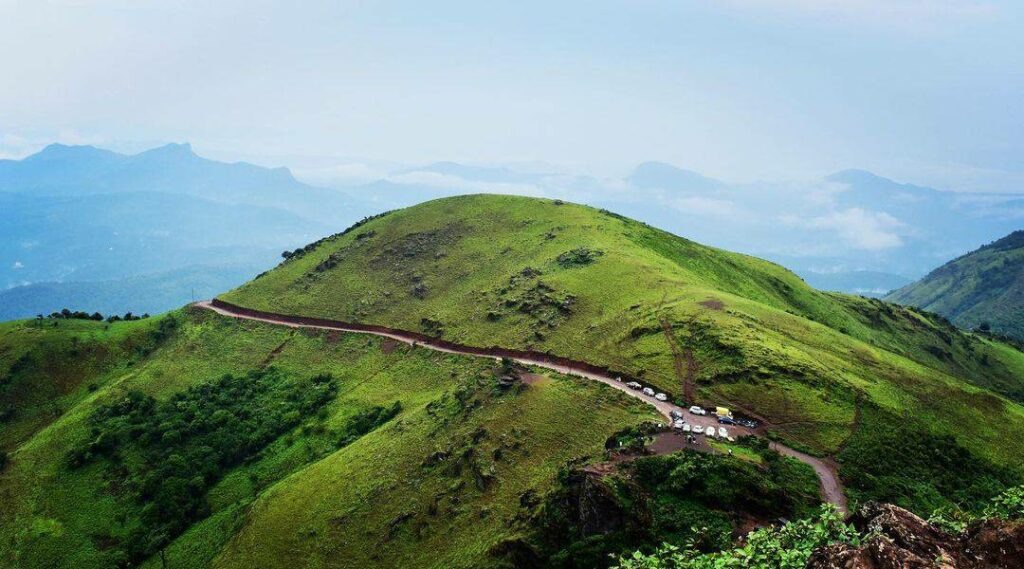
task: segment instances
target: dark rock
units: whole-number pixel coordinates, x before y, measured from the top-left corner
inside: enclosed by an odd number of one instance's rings
[[[820,549],[813,554],[807,564],[808,569],[898,569],[902,568],[995,569],[1024,567],[1024,523],[993,519],[976,522],[959,535],[951,535],[935,527],[907,510],[888,504],[867,503],[851,517],[850,522],[860,531],[871,536],[859,547],[843,544],[836,544]]]

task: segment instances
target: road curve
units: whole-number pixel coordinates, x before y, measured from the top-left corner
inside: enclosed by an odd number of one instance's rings
[[[480,354],[480,349],[463,347],[447,342],[442,346],[419,334],[377,326],[371,331],[362,326],[331,320],[317,319],[316,323],[303,322],[304,318],[237,308],[224,302],[204,300],[193,304],[198,307],[210,310],[223,316],[267,323],[294,328],[311,328],[373,335],[445,353],[491,358],[500,361],[498,356]],[[525,355],[507,357],[522,364],[545,368],[567,375],[573,375],[600,382],[651,405],[671,423],[671,411],[685,413],[688,423],[708,427],[718,427],[717,420],[711,416],[697,416],[672,403],[658,400],[639,391],[628,388],[624,382],[610,375],[546,360],[539,355],[535,358]],[[790,456],[811,466],[819,477],[821,497],[836,506],[844,515],[848,513],[846,500],[835,464],[799,451],[773,441],[770,448],[786,456]],[[737,435],[758,435],[749,429],[738,426],[730,426],[729,431]]]

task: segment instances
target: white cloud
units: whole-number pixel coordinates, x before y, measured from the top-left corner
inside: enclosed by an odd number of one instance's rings
[[[909,227],[888,213],[868,211],[860,208],[851,208],[805,219],[794,216],[784,216],[780,219],[787,225],[832,232],[845,244],[856,249],[867,250],[882,250],[898,247],[903,244],[902,236],[907,235]]]
[[[12,266],[12,269],[21,269],[25,266],[19,261],[15,261]]]

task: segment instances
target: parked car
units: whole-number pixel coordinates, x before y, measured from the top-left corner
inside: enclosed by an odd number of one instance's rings
[[[700,425],[694,425],[692,428],[692,432],[696,434],[703,434],[704,432],[704,427]]]
[[[681,430],[682,429],[685,423],[680,419],[676,419],[673,424],[673,428]]]
[[[687,423],[684,423],[682,429],[684,433],[690,433],[692,430],[691,425]]]
[[[658,392],[660,393],[655,394],[655,398],[659,401],[666,401],[668,400],[668,396],[664,393]]]
[[[757,428],[758,424],[756,420],[744,418],[735,419],[736,423],[744,427],[752,429]]]
[[[735,420],[729,417],[723,416],[719,416],[717,421],[721,424],[733,425],[737,423],[736,422]]]
[[[647,387],[642,389],[642,393],[649,396],[653,396],[655,395],[655,391],[651,388]]]
[[[706,410],[698,406],[692,406],[689,408],[689,412],[696,415],[700,415],[702,416],[707,414]]]
[[[682,412],[674,409],[670,411],[670,416],[674,419],[681,419],[683,416]]]
[[[637,382],[633,381],[626,384],[626,386],[632,389],[637,390],[641,389],[642,385]]]
[[[722,438],[728,438],[728,433],[726,429],[726,428],[720,426],[719,428],[718,426],[718,436]]]
[[[714,426],[710,426],[705,429],[705,435],[710,438],[715,438],[716,434]]]

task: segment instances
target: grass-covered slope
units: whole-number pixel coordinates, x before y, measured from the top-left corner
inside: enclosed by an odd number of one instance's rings
[[[515,535],[522,494],[544,495],[556,486],[558,470],[583,457],[600,457],[606,440],[617,432],[656,417],[651,409],[603,385],[552,375],[506,389],[499,384],[491,361],[446,355],[365,336],[307,331],[229,319],[196,308],[140,322],[61,321],[56,328],[29,322],[6,323],[0,342],[0,377],[14,379],[0,390],[0,401],[26,412],[3,422],[1,447],[8,459],[0,474],[0,566],[104,568],[125,564],[161,567],[423,566],[470,567],[500,563],[488,550]],[[20,386],[31,383],[56,391],[57,406],[40,402]],[[79,386],[47,373],[48,369],[78,369]]]
[[[608,212],[557,201],[501,196],[469,196],[434,201],[384,215],[293,253],[282,265],[221,298],[242,306],[274,312],[371,323],[424,332],[469,345],[533,348],[609,366],[642,378],[687,403],[726,402],[770,420],[773,433],[817,453],[837,456],[856,496],[877,497],[889,491],[893,465],[878,469],[869,454],[893,433],[919,477],[892,491],[903,503],[921,509],[943,503],[946,484],[935,474],[964,460],[978,468],[962,493],[968,501],[989,493],[1002,479],[1020,476],[1024,445],[1024,355],[1004,344],[959,331],[938,317],[873,300],[819,292],[782,267],[751,257],[703,246]],[[951,446],[966,452],[952,459],[920,450]]]
[[[958,258],[936,269],[921,280],[895,291],[886,297],[890,301],[919,307],[945,316],[961,327],[969,329],[980,328],[1024,341],[1024,231],[1017,231],[1005,237]]]

